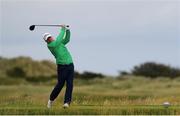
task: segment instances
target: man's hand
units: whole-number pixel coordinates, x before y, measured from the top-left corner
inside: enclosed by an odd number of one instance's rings
[[[69,30],[70,29],[68,24],[67,26],[66,24],[66,30]]]
[[[66,25],[62,24],[64,25],[61,25],[62,28],[66,28]]]
[[[67,25],[63,24],[62,26],[61,24],[61,27],[67,29],[65,30],[69,30],[69,25]]]

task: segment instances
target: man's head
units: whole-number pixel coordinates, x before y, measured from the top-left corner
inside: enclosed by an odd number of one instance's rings
[[[52,42],[53,41],[54,41],[53,37],[50,35],[52,34],[46,33],[44,34],[43,35],[43,39],[48,43]]]

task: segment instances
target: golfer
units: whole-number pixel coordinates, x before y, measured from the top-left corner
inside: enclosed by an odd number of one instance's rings
[[[63,107],[65,108],[68,108],[70,105],[72,97],[73,85],[74,71],[74,67],[72,58],[68,50],[65,45],[70,41],[70,30],[64,25],[63,25],[60,31],[60,33],[57,37],[56,40],[50,35],[52,34],[46,33],[43,36],[43,38],[47,43],[48,48],[50,51],[54,56],[56,60],[57,68],[57,83],[51,93],[50,96],[47,106],[49,108],[51,108],[52,105],[54,100],[55,100],[62,89],[66,81],[66,90],[64,98],[64,103]]]

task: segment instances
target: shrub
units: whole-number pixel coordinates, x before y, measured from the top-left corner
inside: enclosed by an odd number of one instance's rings
[[[135,66],[133,70],[132,69],[132,74],[140,76],[144,76],[152,78],[161,77],[167,77],[174,78],[180,76],[180,69],[176,68],[173,68],[167,65],[155,63],[153,62],[146,62],[148,63],[144,63],[138,66]]]
[[[86,79],[90,79],[99,78],[103,78],[106,77],[102,74],[100,73],[97,73],[85,71],[86,72],[81,73],[83,74],[76,72],[75,73],[75,78]]]
[[[25,75],[25,71],[20,67],[15,67],[13,68],[6,71],[8,72],[6,72],[9,77],[24,77]]]

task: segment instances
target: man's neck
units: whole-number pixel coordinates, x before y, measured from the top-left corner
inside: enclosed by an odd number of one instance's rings
[[[46,42],[48,43],[48,44],[54,41],[55,40],[51,40]]]

